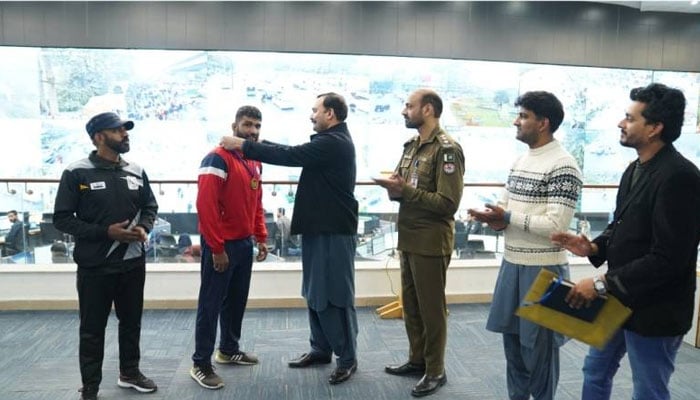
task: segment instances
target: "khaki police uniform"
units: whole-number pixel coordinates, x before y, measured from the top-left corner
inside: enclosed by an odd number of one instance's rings
[[[426,374],[434,376],[444,373],[444,357],[447,331],[445,294],[446,274],[453,250],[454,232],[454,215],[459,206],[463,191],[464,157],[461,146],[438,126],[424,143],[416,136],[404,144],[404,152],[395,172],[401,176],[406,182],[401,194],[398,223],[398,248],[401,252],[402,295],[404,318],[409,344],[409,362],[426,365]]]

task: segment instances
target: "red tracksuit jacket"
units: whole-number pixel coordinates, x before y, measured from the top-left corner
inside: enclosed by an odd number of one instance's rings
[[[262,205],[262,186],[260,180],[262,166],[259,161],[245,160],[240,153],[233,153],[218,146],[205,156],[199,168],[197,201],[196,202],[199,231],[215,255],[224,252],[224,241],[229,240],[237,240],[246,238],[254,235],[258,243],[264,243],[267,237],[267,233]]]

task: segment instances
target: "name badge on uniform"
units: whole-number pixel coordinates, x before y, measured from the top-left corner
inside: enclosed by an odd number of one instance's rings
[[[414,187],[412,188],[417,188],[418,184],[418,175],[415,171],[411,173],[410,180],[410,186]]]
[[[101,182],[91,182],[90,185],[90,189],[93,190],[99,190],[106,189],[106,183],[103,181],[99,181]]]

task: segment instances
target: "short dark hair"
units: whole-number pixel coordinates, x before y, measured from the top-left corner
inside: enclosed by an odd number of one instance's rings
[[[15,210],[10,210],[6,213],[8,214],[6,215],[13,214],[17,215],[19,213]]]
[[[336,93],[332,92],[329,92],[318,95],[317,98],[323,98],[323,106],[327,109],[333,109],[335,115],[338,121],[343,122],[347,117],[348,112],[348,108],[346,103],[344,97]]]
[[[564,118],[564,112],[562,104],[554,94],[544,91],[530,91],[523,94],[517,98],[514,105],[531,111],[539,118],[546,118],[549,120],[550,130],[553,134],[559,127]]]
[[[639,102],[647,104],[641,114],[647,121],[647,123],[663,123],[663,129],[660,136],[662,141],[667,144],[673,142],[680,136],[684,118],[686,100],[682,92],[678,89],[672,88],[660,83],[652,83],[645,87],[641,87],[635,88],[630,91],[630,99]]]
[[[281,207],[277,210],[281,215],[285,215],[285,208]]]
[[[236,113],[235,118],[236,123],[240,121],[243,117],[247,117],[258,120],[262,121],[262,114],[260,110],[256,107],[250,105],[246,105],[239,108]]]
[[[434,112],[434,118],[440,118],[443,108],[443,103],[441,99],[437,93],[431,91],[427,91],[422,93],[421,102],[420,100],[421,107],[428,104],[432,105]]]

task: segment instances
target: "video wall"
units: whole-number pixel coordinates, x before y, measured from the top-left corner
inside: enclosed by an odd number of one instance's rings
[[[405,128],[401,112],[408,94],[417,87],[432,87],[441,95],[446,106],[440,123],[462,145],[466,160],[465,182],[504,182],[512,161],[527,148],[514,138],[515,97],[528,90],[549,90],[561,99],[567,116],[555,135],[578,159],[587,184],[617,184],[622,171],[636,156],[633,150],[620,147],[618,123],[624,116],[630,89],[656,81],[682,89],[687,98],[685,125],[677,146],[686,157],[700,165],[700,127],[699,118],[700,74],[694,73],[580,67],[460,60],[346,55],[244,52],[0,47],[0,131],[4,133],[4,148],[0,170],[1,177],[58,179],[66,166],[94,149],[84,128],[86,121],[97,112],[114,111],[136,122],[130,134],[132,151],[124,156],[143,165],[151,179],[195,180],[200,160],[225,135],[230,135],[235,111],[241,105],[252,104],[264,112],[261,138],[285,144],[303,144],[313,132],[309,118],[316,95],[331,90],[346,97],[350,111],[347,121],[357,149],[358,180],[367,180],[380,171],[394,169],[403,145],[416,131]],[[158,199],[164,211],[194,212],[195,185],[176,189]],[[394,210],[383,189],[369,188],[362,194],[363,211],[382,212]],[[49,212],[53,209],[53,187],[45,193],[24,194],[22,209]],[[293,187],[265,187],[270,209],[292,203]],[[297,180],[300,170],[295,168],[264,166],[264,180]],[[496,196],[497,190],[465,191],[465,202],[484,202]],[[1,190],[0,201],[7,207],[17,208],[11,195]],[[597,210],[593,197],[587,207]]]

